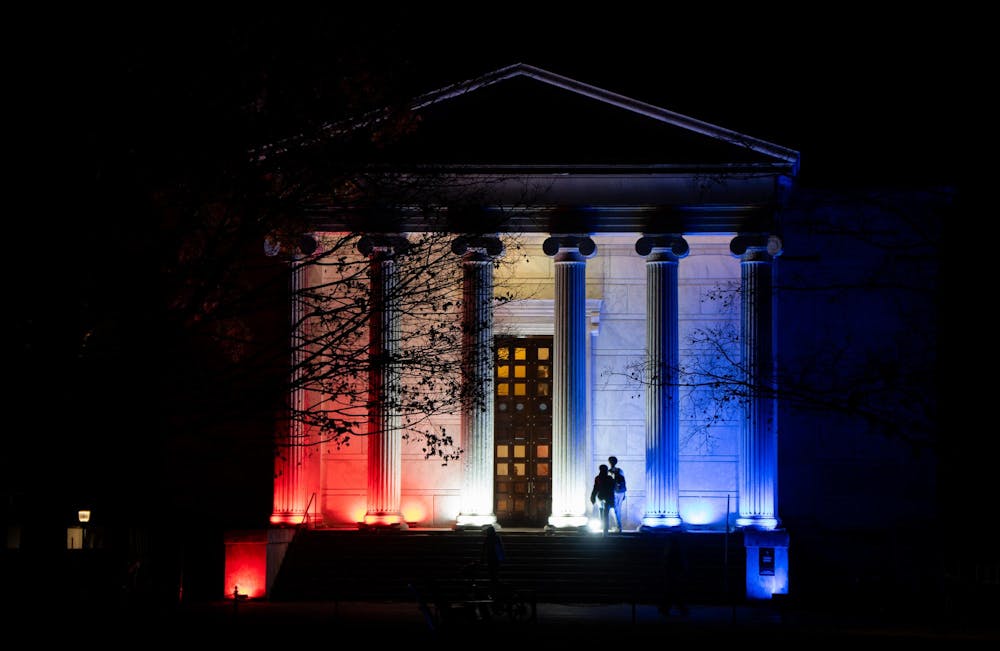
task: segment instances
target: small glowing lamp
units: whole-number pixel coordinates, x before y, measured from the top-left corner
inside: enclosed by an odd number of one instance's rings
[[[91,510],[78,510],[78,519],[80,523],[88,523],[90,519],[91,514]]]

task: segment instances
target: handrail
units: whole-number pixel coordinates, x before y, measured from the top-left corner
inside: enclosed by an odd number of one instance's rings
[[[729,546],[730,524],[730,495],[727,491],[726,512],[726,521],[723,554],[723,570],[724,574],[723,589],[727,599],[730,597],[729,588]]]
[[[299,526],[301,527],[310,528],[310,519],[308,516],[310,507],[313,503],[316,498],[316,492],[313,492],[310,497],[303,512],[303,519]],[[318,500],[317,505],[318,507]]]

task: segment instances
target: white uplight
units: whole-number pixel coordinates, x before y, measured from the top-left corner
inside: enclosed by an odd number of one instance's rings
[[[497,520],[495,515],[463,515],[458,516],[456,520],[456,525],[460,527],[470,526],[473,527],[478,527],[496,524]]]
[[[642,523],[643,527],[676,527],[681,525],[683,520],[678,516],[658,516],[652,517],[648,516],[643,518]]]
[[[588,526],[589,522],[589,518],[586,516],[574,516],[570,515],[558,516],[552,515],[549,519],[549,525],[558,528],[576,528]]]

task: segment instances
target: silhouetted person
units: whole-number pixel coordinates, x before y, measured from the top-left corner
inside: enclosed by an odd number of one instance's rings
[[[688,562],[686,550],[686,540],[681,532],[670,532],[663,535],[663,546],[661,559],[663,587],[659,611],[663,616],[669,616],[672,608],[677,608],[680,614],[685,616],[689,613],[686,601],[686,586],[688,570]]]
[[[622,520],[623,510],[623,504],[626,497],[627,486],[624,473],[617,465],[618,459],[614,456],[610,456],[608,459],[610,465],[609,472],[615,483],[613,504],[619,533],[623,530]]]
[[[600,514],[603,530],[603,534],[607,535],[609,527],[609,512],[614,503],[614,480],[609,473],[607,465],[601,464],[599,467],[599,472],[594,480],[594,484],[590,498],[591,503],[594,504],[596,500],[600,500]]]
[[[481,560],[487,568],[489,575],[492,596],[495,598],[498,594],[499,582],[499,569],[505,558],[505,554],[502,541],[494,526],[490,525],[485,528],[485,537],[483,543]]]

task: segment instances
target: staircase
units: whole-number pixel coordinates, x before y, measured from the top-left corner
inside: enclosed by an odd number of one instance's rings
[[[486,576],[479,563],[483,533],[442,530],[374,531],[301,529],[291,543],[271,591],[272,601],[353,600],[412,600],[408,585],[434,584],[456,595]],[[604,537],[582,532],[500,531],[507,558],[500,571],[500,581],[516,588],[531,591],[540,603],[656,603],[663,585],[663,536],[632,532]],[[744,592],[745,554],[741,533],[689,532],[678,534],[686,560],[685,594],[689,603],[726,604],[740,602]]]

